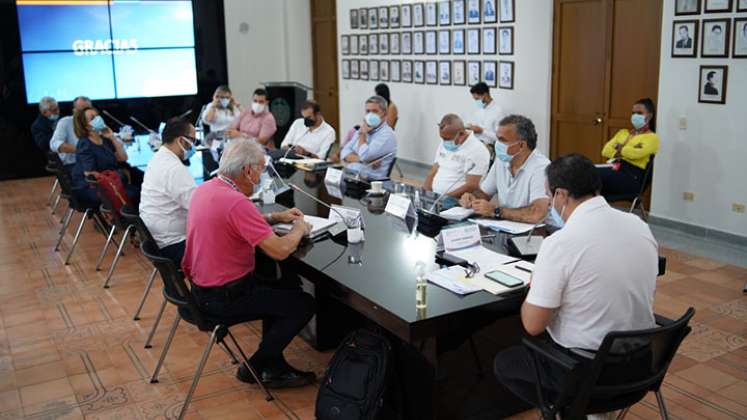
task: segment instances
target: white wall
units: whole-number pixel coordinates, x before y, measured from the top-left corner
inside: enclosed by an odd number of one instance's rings
[[[652,198],[652,214],[659,217],[740,235],[747,236],[747,214],[739,214],[731,211],[732,202],[747,204],[747,59],[734,59],[670,58],[672,21],[683,19],[706,19],[737,16],[737,14],[713,14],[694,16],[674,17],[674,1],[665,1],[663,13],[659,93],[658,133],[661,139],[661,148],[656,158]],[[699,65],[716,65],[728,65],[728,79],[726,105],[698,104]],[[695,200],[691,202],[683,201],[683,192],[695,192]],[[687,118],[687,130],[680,130],[679,124],[681,118]]]
[[[231,89],[241,103],[245,105],[250,103],[253,90],[260,86],[260,82],[275,81],[296,81],[312,87],[313,80],[310,1],[304,0],[224,0],[228,78]],[[240,29],[243,23],[248,24],[248,30],[243,34]]]
[[[516,2],[516,23],[505,25],[513,25],[515,34],[515,54],[511,56],[481,56],[453,55],[444,57],[454,60],[507,60],[515,62],[514,90],[491,89],[491,94],[505,112],[524,114],[534,121],[539,135],[539,150],[548,154],[549,143],[551,83],[553,0],[521,0]],[[442,86],[387,82],[390,88],[393,102],[398,106],[400,118],[396,128],[398,143],[398,157],[428,164],[432,162],[439,139],[436,125],[445,113],[456,113],[464,117],[475,110],[468,86]],[[377,81],[342,80],[340,71],[340,125],[343,133],[362,120],[365,99],[373,93]],[[337,21],[338,35],[371,33],[369,30],[350,29],[349,11],[356,8],[400,4],[404,1],[378,0],[338,0],[337,5]],[[435,60],[444,56],[361,56],[360,59]],[[338,69],[343,58],[355,58],[338,52]],[[423,30],[425,28],[405,28],[387,31]],[[449,28],[462,28],[473,25],[449,26]]]

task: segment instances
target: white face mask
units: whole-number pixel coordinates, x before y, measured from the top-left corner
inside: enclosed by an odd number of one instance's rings
[[[264,111],[265,110],[265,106],[266,105],[255,102],[252,102],[251,108],[254,113],[260,113]]]

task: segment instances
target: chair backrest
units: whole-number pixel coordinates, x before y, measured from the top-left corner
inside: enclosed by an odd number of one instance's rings
[[[585,409],[591,399],[613,400],[617,397],[639,393],[643,395],[648,391],[657,391],[660,387],[669,366],[681,342],[692,331],[688,324],[696,311],[690,307],[681,318],[666,325],[643,330],[611,332],[606,335],[589,369],[584,371],[575,398],[563,415],[564,418],[583,417]]]
[[[396,164],[397,159],[398,158],[394,157],[391,162],[389,167],[388,168],[387,173],[387,177],[391,179],[391,175]]]
[[[148,242],[156,243],[155,241],[141,217],[139,216],[139,212],[134,208],[128,205],[124,205],[120,210],[121,217],[126,224],[134,226],[136,230],[141,243]]]
[[[642,181],[640,195],[643,195],[650,186],[651,186],[653,177],[654,162],[656,154],[651,155],[651,156],[644,172],[643,183]]]

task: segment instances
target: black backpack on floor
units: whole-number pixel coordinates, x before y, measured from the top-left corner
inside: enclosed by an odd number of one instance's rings
[[[365,420],[383,418],[390,404],[385,404],[385,395],[390,381],[392,368],[391,343],[384,337],[368,330],[360,329],[353,332],[346,337],[336,351],[321,383],[317,397],[315,414],[318,420]]]

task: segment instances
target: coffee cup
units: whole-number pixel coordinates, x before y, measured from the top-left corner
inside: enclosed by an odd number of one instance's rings
[[[371,182],[371,192],[376,193],[378,194],[383,192],[383,182],[381,181],[375,181]]]

